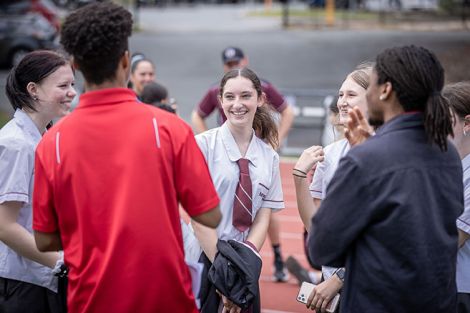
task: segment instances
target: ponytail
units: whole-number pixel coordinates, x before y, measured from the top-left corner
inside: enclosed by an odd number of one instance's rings
[[[17,66],[14,66],[7,76],[7,82],[5,88],[6,94],[8,98],[10,103],[14,110],[21,109],[25,107],[33,111],[37,111],[32,104],[32,98],[26,89],[26,86],[22,87],[18,81],[17,76]]]
[[[278,137],[278,133],[277,126],[275,122],[272,114],[272,110],[268,103],[262,106],[257,108],[254,118],[253,123],[253,127],[257,136],[273,147],[273,149],[277,149],[279,145]]]
[[[447,141],[448,135],[453,136],[452,121],[450,109],[446,99],[438,92],[433,92],[430,96],[424,110],[424,123],[425,131],[430,142],[436,143],[442,151],[447,151]]]
[[[7,78],[6,91],[7,96],[14,110],[19,109],[26,108],[29,110],[36,111],[33,98],[28,92],[27,87],[30,82],[35,83],[39,83],[54,72],[60,67],[68,64],[71,66],[70,61],[64,56],[56,52],[47,50],[38,50],[26,54],[22,59],[9,73]]]

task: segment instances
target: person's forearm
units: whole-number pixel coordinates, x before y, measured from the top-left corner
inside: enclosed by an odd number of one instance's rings
[[[267,208],[261,208],[257,213],[252,225],[251,225],[247,240],[251,243],[256,247],[258,251],[260,251],[264,243],[266,236],[268,230],[271,212],[271,209]]]
[[[467,233],[459,229],[458,230],[458,247],[461,248],[470,237],[470,234]]]
[[[192,219],[191,224],[194,230],[194,233],[200,244],[202,249],[211,262],[213,262],[215,258],[217,251],[217,243],[218,239],[216,230],[205,226],[193,220]]]
[[[310,230],[311,222],[312,217],[316,214],[317,208],[314,203],[311,195],[309,190],[309,186],[306,178],[293,175],[296,194],[297,204],[299,214],[306,230],[308,231]]]
[[[207,126],[203,118],[199,115],[197,111],[193,111],[191,117],[192,123],[196,134],[202,133],[203,132],[207,130]]]
[[[33,235],[30,233],[23,227],[17,223],[11,223],[3,226],[0,232],[0,240],[13,250],[18,254],[26,258],[34,261],[48,267],[53,268],[59,258],[59,252],[46,252],[44,253],[39,251],[36,246]]]
[[[291,107],[288,105],[281,114],[281,117],[278,130],[279,143],[280,147],[287,136],[290,129],[292,125],[294,118],[294,113]]]

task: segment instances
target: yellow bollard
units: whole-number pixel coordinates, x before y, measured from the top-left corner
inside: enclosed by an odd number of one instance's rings
[[[326,13],[325,19],[326,25],[331,27],[334,26],[335,22],[335,0],[326,0],[325,11],[325,15]]]

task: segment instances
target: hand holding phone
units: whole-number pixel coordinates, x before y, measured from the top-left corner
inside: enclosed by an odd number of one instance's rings
[[[306,304],[309,297],[315,287],[316,286],[312,284],[307,282],[303,282],[297,296],[297,301],[301,303]],[[334,313],[339,303],[340,294],[339,293],[335,295],[335,296],[328,304],[326,308],[326,312],[330,313]]]

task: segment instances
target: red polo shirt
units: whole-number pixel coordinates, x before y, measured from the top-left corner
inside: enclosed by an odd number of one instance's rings
[[[219,201],[204,159],[195,141],[191,128],[176,115],[136,101],[136,95],[130,90],[118,88],[89,92],[82,95],[77,109],[47,132],[37,147],[33,206],[34,210],[33,230],[49,233],[59,231],[65,253],[65,262],[69,267],[68,309],[70,313],[81,312],[197,312],[191,290],[191,278],[185,262],[178,208],[179,201],[191,217],[215,208]]]

